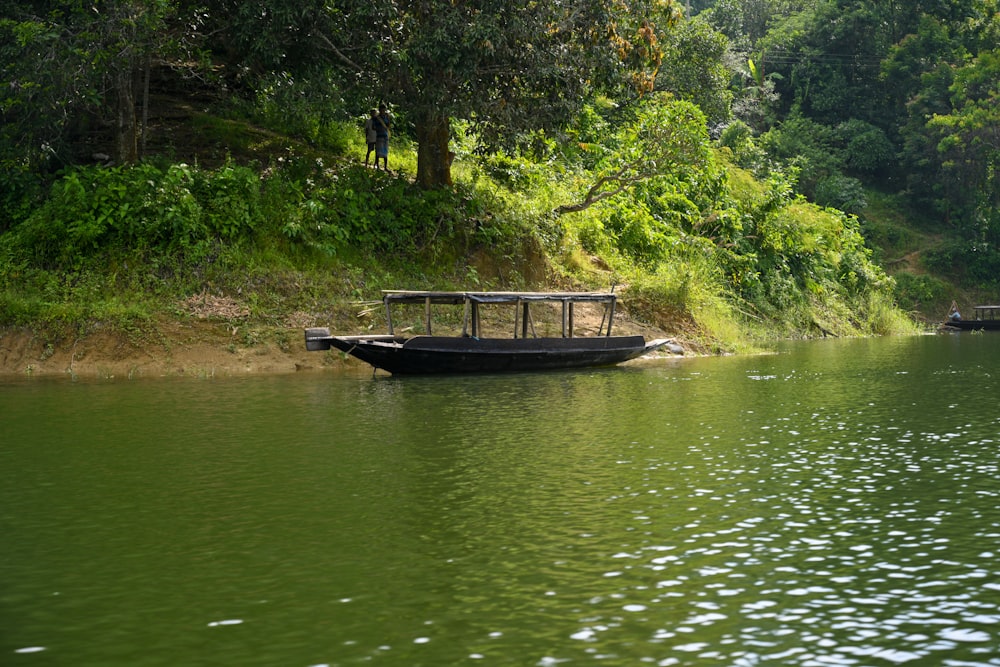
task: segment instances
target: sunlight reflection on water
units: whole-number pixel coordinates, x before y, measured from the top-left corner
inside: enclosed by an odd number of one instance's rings
[[[754,664],[777,661],[783,664],[901,664],[934,656],[941,661],[961,654],[965,664],[1000,664],[997,635],[999,576],[992,557],[1000,536],[996,501],[998,421],[990,407],[968,421],[942,420],[943,430],[927,430],[928,413],[914,413],[876,398],[840,408],[803,402],[803,391],[771,394],[770,411],[743,410],[739,430],[709,421],[694,425],[701,435],[688,439],[686,456],[643,462],[641,471],[643,507],[632,512],[650,541],[611,557],[620,561],[604,575],[614,579],[626,609],[645,612],[649,644],[664,644],[665,653],[636,656],[660,664]],[[582,641],[624,643],[614,638],[625,619],[608,609],[570,636]],[[793,375],[751,372],[745,376],[752,382],[793,382]],[[945,403],[928,412],[937,420],[959,404]],[[640,496],[631,492],[611,495],[611,502]],[[592,604],[603,606],[610,595],[591,599]],[[647,570],[662,578],[650,585]],[[791,402],[794,413],[779,409]]]

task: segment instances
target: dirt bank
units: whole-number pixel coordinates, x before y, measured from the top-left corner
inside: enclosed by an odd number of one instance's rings
[[[152,334],[129,336],[116,332],[98,331],[77,337],[49,338],[28,330],[4,330],[0,335],[0,376],[60,376],[101,379],[181,376],[202,377],[231,376],[261,373],[284,373],[341,366],[348,362],[333,353],[306,353],[301,329],[231,327],[223,323],[195,321],[187,323],[161,323]]]
[[[361,362],[337,352],[307,352],[304,347],[303,328],[237,326],[224,322],[193,319],[184,321],[162,321],[143,333],[126,334],[98,329],[84,335],[52,336],[25,329],[0,329],[0,376],[37,377],[65,376],[75,379],[128,379],[166,377],[219,377],[331,370],[362,366]],[[616,317],[616,334],[642,334],[649,338],[662,338],[670,335],[627,321],[618,322]]]

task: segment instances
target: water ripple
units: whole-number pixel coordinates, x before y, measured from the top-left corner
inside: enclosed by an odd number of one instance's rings
[[[59,391],[43,406],[33,399],[3,445],[4,575],[9,660],[70,654],[86,664],[185,664],[205,663],[207,645],[228,664],[374,665],[606,665],[759,666],[1000,665],[1000,456],[994,360],[985,336],[923,340],[834,341],[771,357],[691,360],[640,369],[465,379],[302,379],[230,384],[101,386],[97,392]],[[31,441],[38,409],[54,416],[46,439]],[[96,403],[103,413],[96,423],[81,419]],[[974,355],[958,358],[957,346],[977,345]]]

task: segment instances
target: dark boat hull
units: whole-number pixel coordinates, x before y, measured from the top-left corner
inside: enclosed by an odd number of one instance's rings
[[[634,359],[667,343],[667,341],[654,341],[648,344],[642,336],[621,336],[582,338],[542,338],[488,339],[424,336],[405,338],[384,336],[371,338],[355,337],[317,336],[312,339],[313,348],[332,347],[339,349],[373,366],[395,374],[437,374],[514,372],[610,366]]]
[[[952,320],[945,322],[942,326],[959,330],[966,331],[986,330],[995,331],[1000,331],[1000,319],[996,320],[960,320],[956,321]]]

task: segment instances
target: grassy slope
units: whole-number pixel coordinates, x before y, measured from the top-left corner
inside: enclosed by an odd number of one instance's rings
[[[870,189],[867,193],[868,206],[864,213],[864,231],[869,244],[874,249],[876,261],[896,280],[898,305],[915,319],[933,326],[947,316],[951,302],[957,301],[961,309],[969,311],[972,305],[991,300],[991,294],[961,287],[949,277],[936,274],[925,266],[924,257],[950,240],[947,228],[931,216],[911,209],[904,195],[892,194]]]

